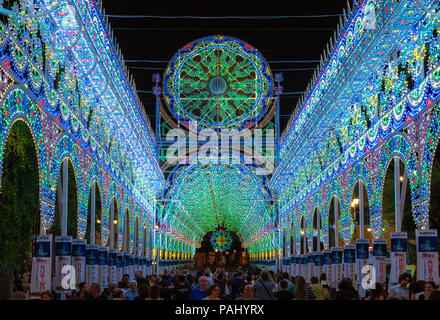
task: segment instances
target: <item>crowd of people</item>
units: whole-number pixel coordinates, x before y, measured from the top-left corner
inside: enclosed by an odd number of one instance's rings
[[[311,277],[309,284],[302,276],[293,277],[288,273],[261,270],[250,266],[244,266],[228,272],[223,268],[209,269],[179,268],[159,275],[155,274],[143,276],[142,272],[136,272],[133,280],[126,273],[118,283],[109,282],[107,288],[101,288],[97,282],[89,285],[85,282],[79,284],[78,289],[66,295],[66,300],[360,300],[440,300],[440,292],[435,282],[416,281],[407,273],[402,274],[399,278],[399,282],[388,287],[379,283],[375,283],[375,288],[366,291],[364,296],[360,296],[357,285],[350,279],[346,278],[341,280],[336,288],[329,287],[325,272],[318,277]],[[58,293],[48,291],[41,294],[41,300],[52,300],[61,299]],[[21,291],[17,291],[13,294],[12,299],[25,299],[26,295]]]

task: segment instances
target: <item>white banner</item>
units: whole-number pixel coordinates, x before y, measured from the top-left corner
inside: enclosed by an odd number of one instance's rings
[[[31,275],[31,284],[30,293],[41,293],[45,291],[51,290],[51,282],[52,260],[51,256],[52,238],[52,234],[48,235],[41,235],[35,237],[35,250],[33,258],[32,268]]]
[[[373,265],[375,269],[376,275],[376,282],[383,284],[387,283],[386,282],[386,260],[387,246],[387,242],[384,238],[380,240],[373,240]]]
[[[331,282],[332,276],[332,272],[331,264],[332,266],[331,254],[332,256],[331,250],[324,250],[323,255],[323,272],[326,274],[327,282],[330,285],[332,281]]]
[[[314,266],[314,274],[318,279],[319,282],[320,277],[323,272],[323,258],[324,260],[323,253],[321,252],[316,252],[314,256],[314,261],[315,259]]]
[[[130,274],[131,276],[130,265],[130,254],[126,252],[124,252],[123,259],[123,274],[128,274],[129,276],[130,281],[131,279]]]
[[[438,235],[437,230],[416,230],[417,248],[417,280],[430,281],[434,281],[438,286],[439,282],[439,277],[438,254]]]
[[[89,286],[93,283],[99,283],[99,263],[98,258],[99,254],[98,249],[99,249],[98,245],[92,245],[88,244],[86,247],[86,258],[87,272],[86,276],[87,278],[87,282]]]
[[[72,242],[72,264],[75,270],[76,276],[76,287],[78,288],[80,283],[86,282],[86,247],[87,243],[85,239],[73,239]]]
[[[62,289],[62,280],[66,277],[67,273],[67,268],[63,268],[72,265],[72,257],[71,259],[72,251],[72,236],[56,236],[55,239],[55,290],[58,294]],[[71,288],[70,284],[71,278],[67,280],[69,283],[64,290],[68,290]],[[72,287],[73,285],[76,289],[76,283],[72,283]],[[70,273],[70,267],[68,271]],[[75,278],[73,282],[76,282]]]
[[[108,258],[109,252],[109,248],[107,247],[100,247],[98,251],[99,274],[100,281],[99,283],[102,290],[108,287],[109,275]]]
[[[369,240],[367,239],[356,239],[355,243],[356,247],[356,263],[355,261],[356,282],[359,286],[362,282],[362,270],[364,266],[368,264],[369,258]]]
[[[391,255],[390,253],[391,265],[389,284],[391,286],[397,284],[399,276],[406,271],[406,263],[407,241],[407,233],[390,233],[391,243]]]
[[[311,277],[315,276],[314,275],[314,263],[315,253],[313,252],[311,252],[307,254],[308,265],[307,272],[307,276],[306,280],[308,284],[309,283],[311,282]]]
[[[117,272],[117,250],[115,249],[110,249],[109,252],[108,262],[109,268],[109,281],[116,285],[117,285],[118,281]]]
[[[336,288],[339,283],[342,279],[343,274],[342,269],[342,248],[337,247],[331,249],[332,253],[332,279],[331,286],[332,288]]]
[[[117,252],[116,258],[117,274],[117,282],[114,284],[116,284],[121,281],[123,276],[124,270],[124,253],[122,252]]]
[[[354,284],[355,282],[355,256],[356,246],[354,245],[346,245],[344,246],[343,257],[343,263],[344,261],[343,270],[344,278],[348,278],[352,280]]]

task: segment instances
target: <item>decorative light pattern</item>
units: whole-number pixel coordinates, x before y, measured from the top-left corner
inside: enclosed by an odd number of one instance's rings
[[[231,247],[232,243],[232,237],[229,233],[224,230],[217,230],[212,234],[211,239],[211,243],[215,251],[226,251]]]
[[[164,76],[164,92],[167,104],[178,120],[183,123],[187,123],[192,120],[198,122],[199,127],[240,127],[258,121],[264,114],[268,106],[273,93],[273,81],[268,64],[255,48],[237,39],[223,36],[215,36],[200,39],[188,44],[175,55],[169,65]]]
[[[344,24],[338,27],[337,37],[324,56],[329,58],[322,62],[318,72],[284,133],[281,145],[280,163],[271,181],[271,187],[280,192],[280,211],[283,227],[289,230],[285,217],[289,216],[296,221],[304,214],[308,222],[316,207],[320,209],[323,230],[321,236],[328,248],[328,213],[331,199],[335,195],[339,201],[341,214],[338,223],[339,235],[347,245],[352,239],[355,231],[350,211],[351,199],[356,182],[362,179],[367,189],[371,231],[375,239],[385,236],[382,218],[383,183],[388,165],[395,156],[403,161],[408,172],[413,217],[418,228],[429,228],[429,214],[430,180],[433,159],[439,139],[439,108],[436,102],[440,96],[440,18],[436,11],[430,9],[435,1],[405,1],[379,0],[355,3],[343,20]],[[375,12],[375,28],[369,28],[366,23],[368,13]],[[292,234],[299,234],[299,223],[293,223]],[[307,237],[313,236],[313,230],[308,230]]]

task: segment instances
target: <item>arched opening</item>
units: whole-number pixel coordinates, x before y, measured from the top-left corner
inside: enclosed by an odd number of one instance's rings
[[[210,231],[202,239],[200,247],[196,250],[195,259],[195,266],[202,268],[209,267],[224,267],[228,269],[243,265],[247,265],[249,262],[249,256],[246,249],[242,247],[242,243],[238,235],[234,232],[227,230],[224,231],[232,238],[229,246],[223,250],[216,247],[216,245],[223,243],[222,241],[214,242],[217,244],[213,246],[212,236],[216,237],[216,236],[216,232]],[[218,232],[217,235],[221,235]]]
[[[97,181],[93,181],[89,192],[88,209],[88,220],[86,234],[86,239],[89,239],[90,243],[92,243],[92,236],[91,238],[92,226],[94,229],[94,239],[93,237],[94,244],[101,245],[101,241],[102,213],[101,192]],[[92,212],[94,206],[94,220],[93,217],[93,210]]]
[[[369,218],[370,216],[369,206],[369,202],[367,190],[364,183],[359,179],[355,184],[352,195],[350,206],[351,213],[355,224],[355,230],[354,237],[352,237],[351,243],[355,243],[355,239],[373,239],[371,231]],[[363,211],[363,221],[362,218],[360,215]]]
[[[149,246],[149,258],[153,258],[153,231],[151,228],[150,230],[148,239],[149,243],[148,248]]]
[[[64,168],[63,168],[65,160],[68,164],[67,199],[67,235],[77,238],[78,205],[78,196],[77,185],[74,167],[70,159],[65,159],[61,164],[58,175],[56,189],[54,219],[51,228],[47,230],[47,233],[56,236],[61,235],[61,213],[63,209],[63,194]]]
[[[126,208],[124,223],[124,245],[123,247],[125,252],[130,252],[130,227],[129,229],[130,221],[130,217],[128,208]]]
[[[145,222],[143,225],[142,232],[143,232],[142,241],[142,249],[141,256],[147,256],[147,227]]]
[[[321,251],[323,248],[323,242],[319,240],[321,240],[321,236],[320,236],[322,228],[322,225],[320,217],[320,213],[318,208],[315,208],[313,216],[313,221],[312,219],[314,233],[312,241],[313,245],[313,251]],[[319,248],[318,246],[319,243]]]
[[[113,224],[113,235],[111,235],[113,238],[113,248],[117,249],[118,247],[118,220],[119,216],[118,211],[118,206],[116,197],[113,197],[112,201],[113,209],[113,221],[111,217],[109,223]]]
[[[300,235],[301,233],[300,240],[300,253],[302,254],[306,254],[307,252],[307,244],[306,227],[306,223],[305,218],[306,217],[302,216],[300,226]]]
[[[286,236],[286,232],[284,228],[283,235],[283,252],[282,250],[283,254],[283,257],[286,257],[287,255],[287,249]]]
[[[133,251],[136,255],[138,254],[139,246],[139,220],[138,216],[136,216],[135,223],[135,232],[134,247]]]
[[[338,223],[339,218],[341,214],[340,204],[339,199],[335,196],[333,196],[330,203],[329,213],[328,220],[328,233],[329,249],[339,246]]]
[[[390,233],[393,232],[399,231],[395,226],[399,227],[399,220],[396,224],[396,214],[395,180],[397,180],[396,186],[399,188],[401,208],[400,209],[403,214],[400,220],[400,231],[403,232],[407,232],[408,240],[407,264],[414,265],[416,264],[416,243],[415,234],[416,226],[413,219],[412,214],[410,184],[408,180],[407,170],[402,160],[398,158],[395,160],[391,160],[387,169],[384,180],[382,203],[382,213],[385,237],[387,241],[388,248],[390,248]],[[398,174],[397,179],[395,179],[395,174]],[[398,168],[394,169],[397,163]]]
[[[290,253],[291,255],[296,254],[296,250],[295,235],[294,223],[292,221],[290,228],[291,232],[290,237]]]
[[[4,151],[0,195],[0,280],[0,299],[8,299],[12,289],[12,283],[14,275],[30,271],[32,258],[32,241],[33,235],[39,234],[40,222],[40,198],[38,158],[32,134],[27,124],[22,121],[15,121],[8,134]]]
[[[429,212],[429,223],[430,229],[440,230],[440,197],[438,196],[440,192],[440,148],[437,146],[433,161],[432,169],[431,174],[430,199]],[[403,222],[405,223],[405,218]],[[440,239],[439,242],[440,245]]]

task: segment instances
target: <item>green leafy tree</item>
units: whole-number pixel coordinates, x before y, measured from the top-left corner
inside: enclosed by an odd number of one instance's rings
[[[31,267],[33,235],[39,233],[40,212],[39,205],[39,175],[37,155],[31,132],[26,124],[18,120],[12,127],[8,136],[4,151],[3,165],[0,194],[0,252],[1,278],[5,279],[8,273],[29,271]]]

